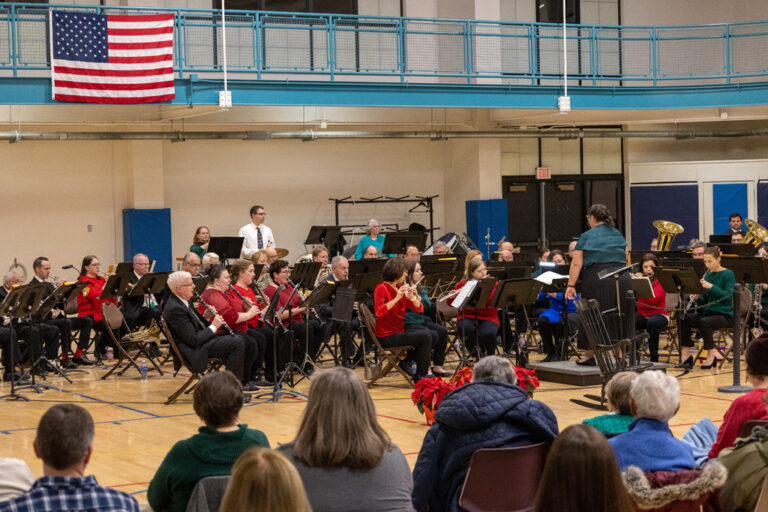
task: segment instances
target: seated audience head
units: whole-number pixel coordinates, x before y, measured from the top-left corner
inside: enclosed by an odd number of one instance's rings
[[[237,426],[238,418],[243,405],[243,389],[241,384],[234,374],[228,371],[219,371],[205,374],[194,388],[193,403],[194,410],[198,417],[211,429],[218,429]]]
[[[197,276],[199,273],[201,265],[201,261],[198,255],[193,252],[188,252],[184,257],[182,263],[182,270],[183,270],[189,273],[193,276]]]
[[[186,271],[177,271],[170,274],[167,279],[167,285],[173,294],[184,300],[189,301],[195,290],[191,274]]]
[[[630,392],[632,385],[638,374],[634,372],[620,372],[612,377],[606,385],[605,392],[609,411],[628,416],[632,416],[630,401]]]
[[[202,267],[206,273],[212,266],[220,264],[220,259],[217,253],[209,252],[203,256],[202,261]]]
[[[372,238],[377,238],[377,237],[381,230],[380,222],[373,218],[369,220],[365,229],[366,234]]]
[[[436,242],[435,242],[433,246],[433,255],[442,255],[449,254],[449,252],[448,247],[446,243],[440,240]]]
[[[398,284],[402,283],[406,276],[407,270],[406,262],[401,257],[395,257],[387,260],[382,269],[382,277],[384,281]]]
[[[543,473],[539,484],[534,508],[535,512],[629,512],[633,510],[632,502],[624,486],[614,452],[604,435],[589,425],[575,424],[562,431],[556,438],[549,451]]]
[[[100,263],[98,259],[95,255],[88,255],[83,258],[80,271],[80,276],[98,277],[100,268]]]
[[[632,415],[638,418],[651,418],[666,423],[675,415],[679,408],[680,389],[677,379],[660,371],[645,371],[635,378],[630,391]]]
[[[505,262],[513,262],[514,260],[514,253],[508,249],[504,249],[498,252],[498,261]]]
[[[199,226],[196,230],[193,239],[193,245],[200,244],[207,244],[210,240],[210,232],[207,226]]]
[[[729,218],[729,225],[731,230],[736,231],[742,231],[742,216],[738,213],[732,213]]]
[[[408,245],[406,248],[404,258],[407,261],[420,261],[420,251],[416,246],[412,245]]]
[[[147,255],[142,253],[138,253],[133,256],[133,270],[138,276],[142,276],[149,272],[150,266],[150,261]]]
[[[768,382],[768,330],[760,336],[754,339],[748,344],[745,355],[747,380],[756,388],[760,388],[765,387]]]
[[[316,374],[312,381],[308,400],[296,437],[291,444],[294,457],[310,467],[339,467],[357,470],[368,470],[377,466],[391,446],[390,437],[378,423],[374,404],[364,382],[354,371],[343,367],[335,367]]]
[[[363,259],[375,259],[379,258],[380,254],[378,248],[372,245],[369,246],[365,248],[363,255]]]
[[[318,246],[313,249],[312,254],[312,262],[320,262],[325,267],[329,262],[329,252],[327,248],[322,246]]]
[[[701,241],[697,241],[691,245],[691,251],[693,259],[703,259],[705,251],[707,247],[706,243]]]
[[[270,277],[276,284],[281,285],[286,284],[290,278],[290,270],[288,261],[284,260],[276,260],[275,262],[271,263],[269,269]]]
[[[294,465],[284,456],[278,452],[265,447],[253,447],[242,453],[233,466],[231,475],[219,511],[224,512],[245,512],[258,511],[281,512],[312,512],[300,475]]]
[[[349,270],[349,262],[347,258],[341,255],[338,255],[333,257],[331,261],[331,269],[334,276],[336,280],[345,280],[348,278]]]
[[[650,245],[650,251],[657,251],[658,249],[658,238],[653,238]]]
[[[731,243],[734,244],[741,244],[743,241],[743,237],[742,233],[738,232],[740,233],[733,233],[731,236]]]
[[[43,461],[43,471],[46,476],[71,476],[82,477],[93,451],[94,425],[91,415],[82,407],[78,405],[65,403],[52,406],[44,414],[39,422],[34,443],[35,455]]]
[[[492,355],[481,358],[475,366],[473,371],[472,382],[502,382],[514,385],[518,382],[515,370],[512,367],[508,359],[500,356]]]

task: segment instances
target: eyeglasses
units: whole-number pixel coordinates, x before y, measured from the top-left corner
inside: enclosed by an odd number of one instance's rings
[[[187,283],[179,285],[181,287],[185,287],[194,286],[194,283]]]
[[[100,267],[100,263],[92,263],[86,266]]]

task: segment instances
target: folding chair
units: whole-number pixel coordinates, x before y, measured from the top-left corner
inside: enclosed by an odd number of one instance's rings
[[[102,381],[110,375],[125,361],[128,363],[116,374],[120,376],[132,366],[140,373],[140,368],[136,362],[136,359],[141,356],[149,360],[160,375],[164,375],[162,371],[155,360],[149,352],[148,347],[150,342],[156,342],[158,338],[148,338],[144,340],[130,339],[131,331],[128,326],[122,313],[114,303],[110,302],[106,302],[102,304],[102,313],[104,320],[108,327],[107,331],[113,342],[117,351],[118,359],[106,374],[102,376]],[[113,331],[124,328],[127,333],[119,341]],[[134,357],[131,356],[128,351],[136,349]]]
[[[212,372],[218,371],[224,363],[220,358],[209,358],[207,368],[202,374],[195,372],[191,372],[191,374],[180,388],[170,396],[164,404],[169,405],[176,401],[181,394],[190,393],[194,388],[193,384],[205,374]],[[169,343],[172,352],[180,364],[173,374],[175,378],[182,366],[186,366],[186,364],[165,320],[165,318],[161,317],[161,329]]]
[[[368,383],[368,387],[372,387],[375,382],[388,374],[395,369],[406,381],[411,388],[414,385],[411,376],[406,373],[399,365],[400,360],[404,359],[405,355],[409,350],[413,350],[414,346],[404,346],[383,348],[375,334],[375,319],[373,315],[365,304],[359,304],[358,309],[361,319],[374,343],[376,348],[376,356],[378,361],[386,361],[385,365],[372,377]]]
[[[679,295],[670,293],[666,294],[666,309],[670,320],[664,332],[667,340],[667,363],[670,363],[673,355],[678,355],[680,354],[677,326],[677,311],[680,301]]]
[[[459,500],[459,506],[470,512],[493,511],[505,512],[530,511],[533,507],[538,486],[544,467],[549,446],[548,443],[543,442],[531,445],[503,448],[479,449],[472,455]],[[509,475],[515,475],[513,487],[509,486]]]

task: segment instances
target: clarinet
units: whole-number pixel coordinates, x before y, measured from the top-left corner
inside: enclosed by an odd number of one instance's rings
[[[314,308],[310,308],[309,311],[312,315],[314,319],[318,322],[320,327],[321,327],[326,323],[320,316]],[[289,282],[296,290],[296,294],[303,303],[306,301],[306,298],[302,292],[296,287],[294,283],[289,280]]]
[[[214,317],[218,314],[215,309],[204,301],[200,295],[195,291],[193,294],[195,299],[201,303],[210,314]],[[234,336],[236,334],[232,328],[225,322],[221,325],[228,331],[229,334]]]
[[[241,299],[246,310],[249,310],[254,305],[252,301],[239,292],[232,284],[229,284],[229,288]]]

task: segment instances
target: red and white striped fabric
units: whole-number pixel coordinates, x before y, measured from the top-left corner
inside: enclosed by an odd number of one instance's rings
[[[175,96],[173,62],[173,15],[108,15],[61,11],[54,11],[52,18],[52,77],[53,99],[61,101],[103,103],[146,103],[172,100]]]

